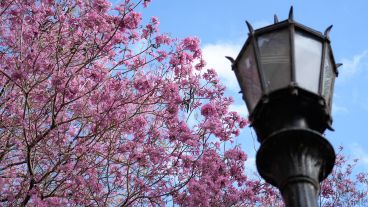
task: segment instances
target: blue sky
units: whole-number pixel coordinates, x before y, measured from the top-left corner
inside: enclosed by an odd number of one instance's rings
[[[287,18],[290,6],[294,4],[294,19],[299,22],[322,32],[330,25],[334,25],[330,35],[336,61],[344,64],[340,69],[340,74],[336,82],[333,106],[333,115],[335,132],[327,132],[326,136],[336,149],[341,145],[345,148],[345,152],[352,158],[360,158],[358,169],[368,171],[368,137],[365,131],[368,127],[368,37],[368,1],[364,0],[347,1],[339,0],[320,1],[314,0],[303,1],[293,0],[285,1],[259,0],[255,1],[243,0],[152,0],[151,4],[143,13],[143,17],[157,16],[160,21],[160,32],[167,33],[174,37],[196,36],[200,38],[204,55],[209,67],[215,68],[223,81],[228,87],[227,93],[235,98],[235,104],[231,107],[246,116],[247,110],[238,92],[239,88],[234,75],[231,71],[229,62],[224,58],[225,54],[236,57],[247,36],[248,31],[244,20],[250,21],[255,28],[264,26],[272,23],[274,14],[278,15],[280,21]],[[254,133],[248,128],[243,130],[238,140],[250,157],[248,166],[252,168],[255,152],[258,147]]]

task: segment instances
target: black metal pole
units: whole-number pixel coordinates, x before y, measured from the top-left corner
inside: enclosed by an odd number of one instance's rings
[[[282,193],[283,198],[284,200],[285,206],[290,207],[317,207],[317,195],[318,189],[314,188],[316,187],[310,183],[306,182],[294,182],[285,187]]]
[[[317,199],[320,187],[320,182],[328,175],[326,169],[332,168],[331,163],[333,163],[335,156],[333,149],[326,139],[322,137],[319,133],[311,130],[299,129],[287,129],[276,133],[267,140],[261,144],[261,147],[257,153],[257,167],[259,172],[266,181],[279,188],[284,200],[286,207],[317,207]]]
[[[332,170],[335,160],[335,153],[331,144],[322,135],[327,126],[326,123],[326,115],[318,101],[313,95],[300,91],[295,95],[285,90],[278,93],[271,94],[268,101],[260,105],[253,118],[253,126],[256,132],[261,145],[257,153],[256,162],[258,171],[263,178],[269,183],[279,188],[286,207],[317,207],[317,199],[320,188],[320,182],[325,179]]]

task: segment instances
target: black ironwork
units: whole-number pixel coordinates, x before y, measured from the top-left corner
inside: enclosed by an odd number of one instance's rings
[[[279,188],[287,207],[317,207],[317,197],[320,186],[320,182],[328,176],[334,166],[335,154],[332,146],[322,135],[326,129],[332,129],[331,106],[334,80],[338,73],[337,69],[340,65],[335,63],[330,44],[329,33],[332,27],[328,27],[324,34],[294,21],[293,7],[291,7],[288,19],[280,22],[275,14],[274,19],[274,24],[254,30],[250,23],[246,21],[249,31],[249,36],[238,56],[235,60],[229,57],[243,94],[243,98],[248,107],[251,123],[255,130],[261,146],[257,153],[256,161],[258,172],[267,182]],[[319,73],[318,79],[314,84],[315,91],[298,82],[297,74],[310,72],[296,67],[296,48],[297,34],[301,39],[305,36],[320,45],[320,50],[315,54],[321,54],[320,65],[313,69]],[[279,34],[284,30],[288,31],[286,38],[289,45],[282,48],[289,55],[287,61],[283,55],[279,61],[280,54],[276,51],[274,56],[266,56],[260,49],[264,41],[275,41],[271,39],[262,39],[263,35]],[[273,86],[270,77],[266,77],[266,67],[269,73],[274,74],[283,83],[287,83],[285,87]],[[261,92],[250,92],[249,89],[255,88]],[[278,73],[279,66],[284,68]],[[280,64],[286,61],[286,65]]]
[[[259,104],[263,106],[257,109],[257,116],[253,118],[252,124],[258,136],[258,140],[261,144],[260,148],[257,153],[256,162],[258,171],[263,178],[269,183],[279,188],[287,207],[313,207],[317,206],[317,197],[319,190],[319,182],[326,178],[331,171],[333,167],[335,159],[335,154],[333,148],[329,142],[321,135],[327,127],[327,117],[324,110],[324,106],[320,104],[318,96],[303,90],[298,90],[297,95],[293,94],[291,90],[285,89],[270,94],[268,102]]]

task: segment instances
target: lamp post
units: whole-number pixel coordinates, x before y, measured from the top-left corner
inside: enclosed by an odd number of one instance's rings
[[[317,207],[317,198],[320,187],[319,183],[329,175],[334,165],[335,159],[335,153],[333,147],[322,135],[326,129],[332,130],[331,110],[334,81],[338,74],[337,69],[339,65],[335,63],[330,44],[329,33],[332,27],[328,27],[323,34],[293,20],[293,8],[291,7],[288,20],[279,22],[276,16],[274,24],[256,30],[247,22],[249,36],[238,56],[235,60],[227,56],[232,62],[232,66],[238,81],[250,115],[249,119],[256,132],[258,140],[261,144],[256,157],[256,164],[259,173],[267,182],[279,188],[287,207]]]

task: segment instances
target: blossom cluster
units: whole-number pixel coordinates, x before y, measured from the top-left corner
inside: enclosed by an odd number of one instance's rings
[[[197,192],[192,191],[199,182],[207,182],[211,187],[207,199],[224,199],[232,202],[238,199],[237,193],[242,193],[242,189],[234,188],[233,184],[243,185],[247,178],[243,175],[245,155],[237,148],[222,155],[215,144],[234,139],[240,123],[245,123],[245,119],[227,109],[233,100],[224,96],[224,87],[218,83],[215,73],[208,77],[203,59],[199,39],[195,37],[176,39],[159,32],[159,20],[154,16],[145,24],[138,7],[148,7],[149,0],[140,1],[126,0],[120,5],[113,5],[108,0],[22,1],[5,0],[0,2],[0,166],[0,206],[163,206],[170,200],[183,205],[197,205]],[[226,193],[229,189],[233,192],[231,196]]]

